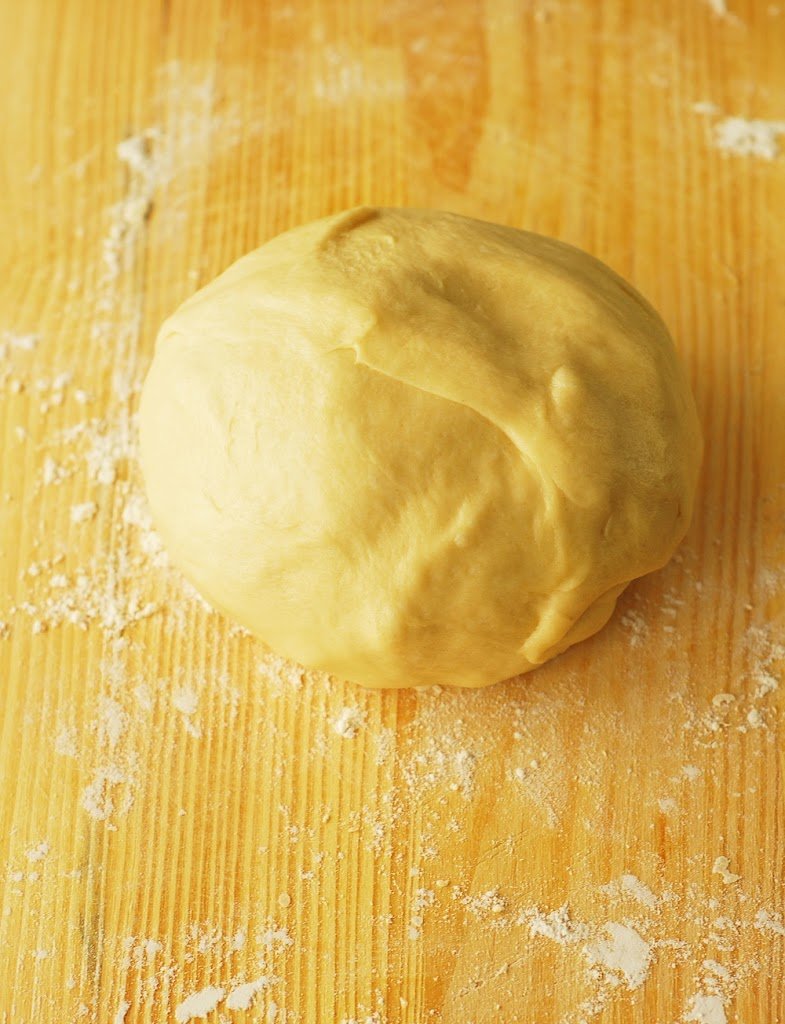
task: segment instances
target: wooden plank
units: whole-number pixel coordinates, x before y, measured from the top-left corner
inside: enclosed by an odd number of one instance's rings
[[[725,152],[716,145],[726,117],[785,120],[785,7],[764,2],[531,0],[262,3],[257,2],[7,2],[0,6],[5,143],[0,149],[0,638],[0,885],[0,1022],[162,1022],[217,1004],[208,1019],[379,1024],[734,1021],[769,1023],[783,1015],[782,619],[785,572],[783,454],[785,157]],[[135,454],[135,406],[158,324],[179,302],[242,253],[292,224],[361,202],[442,207],[555,235],[594,252],[639,285],[671,324],[695,387],[708,446],[694,525],[679,555],[665,570],[632,586],[604,632],[531,676],[480,692],[371,692],[297,671],[202,605],[168,566],[148,521]],[[360,713],[354,736],[334,728],[344,708]]]

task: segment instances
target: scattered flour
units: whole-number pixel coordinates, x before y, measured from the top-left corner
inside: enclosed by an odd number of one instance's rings
[[[27,850],[25,855],[28,861],[33,862],[41,861],[47,857],[50,851],[50,847],[48,842],[43,841],[32,847]]]
[[[100,696],[98,703],[98,712],[95,725],[97,729],[99,746],[106,748],[110,752],[115,750],[126,732],[129,722],[129,716],[118,700],[108,696]]]
[[[424,911],[433,906],[435,899],[435,891],[422,888],[417,888],[414,893],[411,904],[411,912],[407,934],[410,940],[416,940],[420,938],[422,934],[421,930],[424,922]]]
[[[627,609],[620,618],[620,623],[628,633],[628,642],[631,647],[637,647],[645,643],[648,633],[648,626],[646,621],[641,613],[633,609]]]
[[[71,472],[61,465],[51,456],[47,455],[43,460],[41,474],[41,480],[44,485],[58,485],[70,476]]]
[[[712,699],[712,705],[719,708],[725,708],[734,704],[736,699],[734,694],[725,692],[721,692],[714,695]]]
[[[242,984],[234,988],[229,994],[226,999],[225,1005],[228,1010],[247,1010],[251,1008],[257,994],[272,983],[272,979],[265,976],[254,981]]]
[[[780,937],[785,937],[785,925],[781,914],[772,914],[763,907],[757,913],[754,922],[754,927],[759,930],[764,931],[768,931]]]
[[[95,771],[92,781],[82,790],[81,803],[84,810],[96,821],[106,821],[116,814],[121,816],[127,813],[133,803],[133,790],[137,772],[132,773],[122,767],[111,764],[105,767],[100,767]]]
[[[132,936],[125,942],[126,952],[122,962],[123,969],[128,970],[132,965],[140,969],[150,966],[164,949],[163,943],[153,939],[137,939]]]
[[[342,105],[348,100],[360,96],[367,101],[386,101],[400,99],[404,93],[405,88],[399,75],[388,73],[384,61],[357,58],[356,51],[350,48],[328,44],[322,48],[322,72],[312,81],[312,93],[317,100],[330,105]]]
[[[71,522],[77,524],[86,522],[92,519],[96,515],[98,507],[95,501],[89,501],[71,506],[70,515]]]
[[[600,891],[614,897],[630,896],[648,908],[655,908],[658,903],[658,899],[651,889],[647,886],[634,875],[630,874],[623,874],[620,878],[600,887]]]
[[[528,924],[531,936],[543,936],[561,945],[568,945],[585,940],[589,934],[588,926],[582,923],[572,921],[567,904],[555,910],[544,913],[537,908],[530,908],[523,911],[518,919],[518,924]]]
[[[769,120],[736,116],[720,116],[722,112],[718,105],[709,101],[697,101],[690,106],[693,112],[701,116],[720,118],[713,123],[711,139],[713,146],[725,153],[740,156],[750,156],[769,161],[773,160],[779,155],[780,149],[778,141],[779,136],[785,134],[785,120]]]
[[[733,116],[724,118],[713,126],[713,141],[716,148],[730,154],[742,156],[751,156],[770,161],[779,155],[778,137],[785,133],[785,120],[772,120],[752,119]]]
[[[121,521],[137,529],[137,538],[141,551],[148,557],[150,565],[156,568],[162,568],[168,566],[168,557],[161,539],[153,527],[152,518],[145,496],[139,491],[132,491],[126,499]]]
[[[357,708],[351,707],[344,707],[334,720],[332,725],[333,731],[343,738],[351,739],[355,737],[358,733],[366,724],[367,716],[365,712]]]
[[[97,424],[83,431],[83,435],[88,444],[84,458],[89,480],[96,486],[111,486],[117,482],[120,470],[137,457],[136,432],[136,418],[121,413],[116,422],[111,424]]]
[[[131,1007],[131,1003],[126,1001],[121,1001],[116,1012],[114,1019],[113,1024],[124,1024],[126,1016]]]
[[[186,1024],[193,1019],[206,1017],[215,1010],[226,994],[225,989],[214,986],[209,986],[189,996],[176,1007],[175,1018],[179,1024]]]
[[[587,944],[585,951],[587,958],[591,964],[622,975],[629,989],[634,990],[643,985],[647,977],[652,958],[652,947],[632,927],[615,922],[609,922],[605,927],[604,931],[607,937],[596,939]]]
[[[187,733],[197,739],[201,737],[202,733],[200,726],[191,719],[198,712],[199,696],[197,691],[189,687],[181,687],[174,691],[172,698],[172,704],[181,714],[184,727]]]
[[[120,141],[116,147],[117,158],[127,171],[128,179],[123,198],[109,209],[109,226],[101,247],[101,271],[96,286],[96,310],[103,319],[98,318],[93,322],[92,337],[96,340],[108,340],[114,326],[113,314],[116,301],[116,282],[133,265],[137,243],[142,229],[151,209],[154,194],[160,182],[160,158],[154,155],[155,145],[162,137],[158,128],[152,128]]]
[[[721,996],[717,994],[698,994],[692,997],[689,1008],[683,1019],[687,1022],[695,1022],[695,1024],[727,1024],[727,1019],[724,1002]]]
[[[55,737],[54,750],[58,755],[70,757],[74,758],[78,757],[79,752],[77,740],[77,730],[72,726],[65,725],[60,728]]]
[[[264,947],[272,947],[287,948],[293,945],[294,941],[288,931],[285,927],[277,927],[273,925],[258,934],[257,939],[258,944]]]
[[[37,583],[32,599],[21,602],[17,609],[31,619],[34,632],[41,633],[69,624],[83,630],[97,624],[108,635],[120,635],[131,625],[151,616],[160,607],[156,602],[145,599],[136,585],[125,586],[127,574],[115,566],[97,562],[91,568],[79,568],[73,574],[57,573]]]
[[[733,884],[740,881],[741,876],[732,872],[729,870],[730,862],[726,856],[719,856],[715,859],[712,870],[712,873],[720,876],[725,885]]]
[[[375,760],[376,764],[380,766],[386,764],[394,753],[395,749],[395,733],[391,728],[383,726],[379,730],[375,735],[376,747],[376,753]]]
[[[481,918],[502,913],[507,908],[507,900],[500,895],[498,885],[478,895],[461,897],[460,903],[475,917]]]
[[[0,337],[0,357],[3,357],[8,349],[14,349],[26,352],[32,352],[38,345],[41,339],[39,334],[33,333],[19,333],[8,331],[4,331]]]

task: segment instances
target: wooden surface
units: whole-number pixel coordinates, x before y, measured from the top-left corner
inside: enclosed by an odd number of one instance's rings
[[[783,894],[782,624],[785,600],[785,159],[718,149],[725,118],[785,119],[785,5],[719,0],[513,0],[272,2],[215,0],[3,0],[1,7],[0,288],[0,771],[0,1023],[129,1024],[178,1020],[214,1002],[209,1020],[378,1024],[774,1022],[785,1018]],[[297,672],[204,607],[167,566],[148,522],[134,452],[134,409],[158,324],[176,305],[235,258],[284,228],[361,202],[441,207],[551,234],[591,250],[639,286],[670,323],[694,384],[708,445],[695,522],[680,554],[665,570],[631,587],[604,632],[533,675],[483,692],[371,692]]]

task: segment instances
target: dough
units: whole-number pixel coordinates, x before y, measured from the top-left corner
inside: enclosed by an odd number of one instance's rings
[[[694,403],[670,337],[658,315],[633,288],[593,257],[549,238],[456,215],[426,210],[359,208],[288,231],[241,259],[177,310],[162,327],[140,407],[142,464],[152,511],[172,558],[204,596],[282,654],[301,663],[372,687],[440,684],[479,687],[529,670],[602,628],[628,581],[665,564],[682,538],[690,519],[702,446]]]

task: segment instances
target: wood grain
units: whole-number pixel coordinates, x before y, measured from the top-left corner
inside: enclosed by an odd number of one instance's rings
[[[785,6],[749,1],[664,0],[457,0],[449,4],[356,0],[272,3],[247,0],[6,1],[0,5],[3,146],[0,155],[0,673],[1,1023],[170,1022],[187,998],[211,986],[225,990],[209,1020],[361,1024],[741,1021],[768,1024],[785,1018],[784,829],[781,671],[785,576],[785,241],[785,160],[722,153],[713,142],[724,116],[785,120]],[[369,693],[283,664],[194,598],[159,553],[146,517],[134,452],[134,411],[158,324],[170,310],[239,255],[293,224],[363,202],[441,207],[554,235],[590,250],[632,280],[665,315],[690,371],[706,436],[705,464],[694,527],[670,566],[630,588],[610,626],[532,676],[481,692]],[[628,925],[651,949],[642,980],[591,962],[607,921]],[[347,706],[361,714],[356,736],[340,736],[333,724]],[[723,855],[735,882],[712,870]]]

